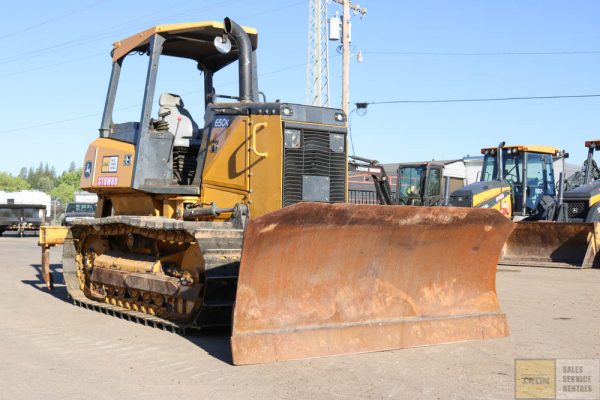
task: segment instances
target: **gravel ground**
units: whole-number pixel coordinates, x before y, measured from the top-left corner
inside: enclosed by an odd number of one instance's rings
[[[498,293],[511,328],[511,337],[503,339],[442,345],[404,350],[239,367],[232,366],[227,333],[215,333],[201,336],[183,337],[76,307],[68,302],[64,286],[60,284],[60,247],[52,249],[51,261],[57,284],[54,292],[50,294],[40,282],[40,253],[36,238],[1,237],[0,242],[0,379],[0,399],[150,399],[154,398],[289,399],[310,398],[341,399],[388,398],[418,399],[506,399],[514,397],[514,360],[520,358],[600,358],[600,302],[597,297],[600,289],[600,270],[576,270],[508,267],[498,269]]]

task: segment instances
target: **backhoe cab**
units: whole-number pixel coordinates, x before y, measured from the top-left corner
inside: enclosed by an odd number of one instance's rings
[[[567,179],[566,191],[563,196],[563,201],[559,211],[557,220],[560,222],[600,222],[600,171],[594,159],[594,152],[600,145],[600,140],[593,140],[591,141],[586,141],[585,145],[588,149],[588,155],[586,160],[579,171]]]
[[[484,158],[480,181],[466,186],[453,192],[450,196],[450,205],[459,207],[490,208],[496,209],[506,216],[518,220],[526,219],[537,220],[553,220],[558,204],[558,198],[555,184],[553,163],[555,158],[564,158],[569,156],[559,149],[548,146],[524,146],[520,145],[510,146],[505,146],[503,141],[497,148],[485,148],[481,150]]]

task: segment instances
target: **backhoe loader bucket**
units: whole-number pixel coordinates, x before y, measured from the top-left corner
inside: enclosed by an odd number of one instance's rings
[[[568,223],[546,222],[519,222],[507,241],[503,249],[499,263],[505,265],[512,265],[546,267],[579,268],[592,268],[596,263],[596,255],[598,251],[598,223]]]
[[[235,365],[384,350],[508,336],[507,318],[500,310],[495,288],[496,266],[501,248],[515,225],[495,210],[458,208],[302,203],[259,217],[249,222],[244,240],[233,323],[232,352]]]

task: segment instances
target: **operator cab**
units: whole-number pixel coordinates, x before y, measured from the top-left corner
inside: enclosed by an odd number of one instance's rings
[[[223,22],[208,22],[160,25],[115,43],[112,52],[113,67],[99,136],[133,144],[136,152],[128,162],[134,166],[132,188],[152,193],[199,194],[200,174],[204,158],[201,149],[214,120],[214,114],[211,109],[217,97],[240,100],[238,96],[216,95],[213,82],[215,73],[239,59],[237,42],[226,39]],[[117,89],[121,75],[129,64],[143,68],[146,72],[139,120],[113,122],[113,113],[120,114],[123,108],[115,107],[116,98],[126,98]],[[251,28],[242,28],[248,35],[253,59],[257,43],[257,32]],[[258,93],[254,63],[250,79],[254,89],[251,93]],[[126,61],[141,55],[148,60],[140,66],[138,62]],[[128,89],[130,79],[124,79],[121,85]],[[192,99],[189,107],[184,101],[184,97]],[[170,90],[169,85],[178,87],[178,91]],[[140,68],[134,73],[139,76]],[[160,93],[157,89],[167,89]]]
[[[418,206],[422,205],[426,206],[441,205],[443,198],[442,191],[443,163],[429,163],[400,164],[397,173],[398,178],[397,191],[398,204]]]
[[[585,145],[588,149],[588,155],[581,169],[565,180],[565,191],[563,197],[563,201],[560,208],[557,220],[561,222],[600,222],[600,171],[594,159],[594,152],[600,147],[600,140],[585,141]]]
[[[502,170],[499,174],[498,149],[494,148],[481,149],[484,156],[482,172],[480,182],[505,181],[510,185],[511,191],[513,216],[531,217],[543,213],[545,208],[551,203],[555,203],[556,195],[554,172],[554,158],[562,157],[564,153],[557,149],[547,146],[504,146],[502,150]]]

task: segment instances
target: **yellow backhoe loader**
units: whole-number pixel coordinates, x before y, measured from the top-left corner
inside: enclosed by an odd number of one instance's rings
[[[496,148],[483,148],[484,160],[480,181],[466,186],[452,193],[450,197],[450,204],[454,206],[496,209],[507,217],[519,222],[503,248],[499,263],[509,265],[579,268],[588,268],[594,265],[598,247],[596,230],[592,223],[585,224],[576,219],[561,223],[555,222],[560,210],[564,192],[562,172],[556,185],[554,175],[554,161],[564,159],[569,156],[564,151],[548,146],[506,146],[502,143]]]
[[[514,225],[493,210],[347,205],[347,121],[342,110],[259,100],[255,54],[258,33],[227,18],[222,22],[203,22],[157,26],[113,44],[112,71],[99,137],[91,143],[85,157],[80,187],[99,195],[95,219],[74,220],[64,244],[63,269],[68,292],[76,305],[177,332],[220,325],[232,325],[232,354],[235,365],[408,347],[509,335],[505,315],[501,312],[495,290],[496,263],[503,244]],[[192,59],[203,76],[205,106],[203,123],[193,109],[186,109],[180,95],[167,92],[155,97],[157,71],[164,56]],[[142,55],[148,58],[140,121],[113,122],[113,111],[123,60]],[[214,88],[214,75],[238,60],[239,94],[218,94]],[[159,110],[153,117],[152,109],[158,99]],[[190,81],[190,88],[202,86]]]

